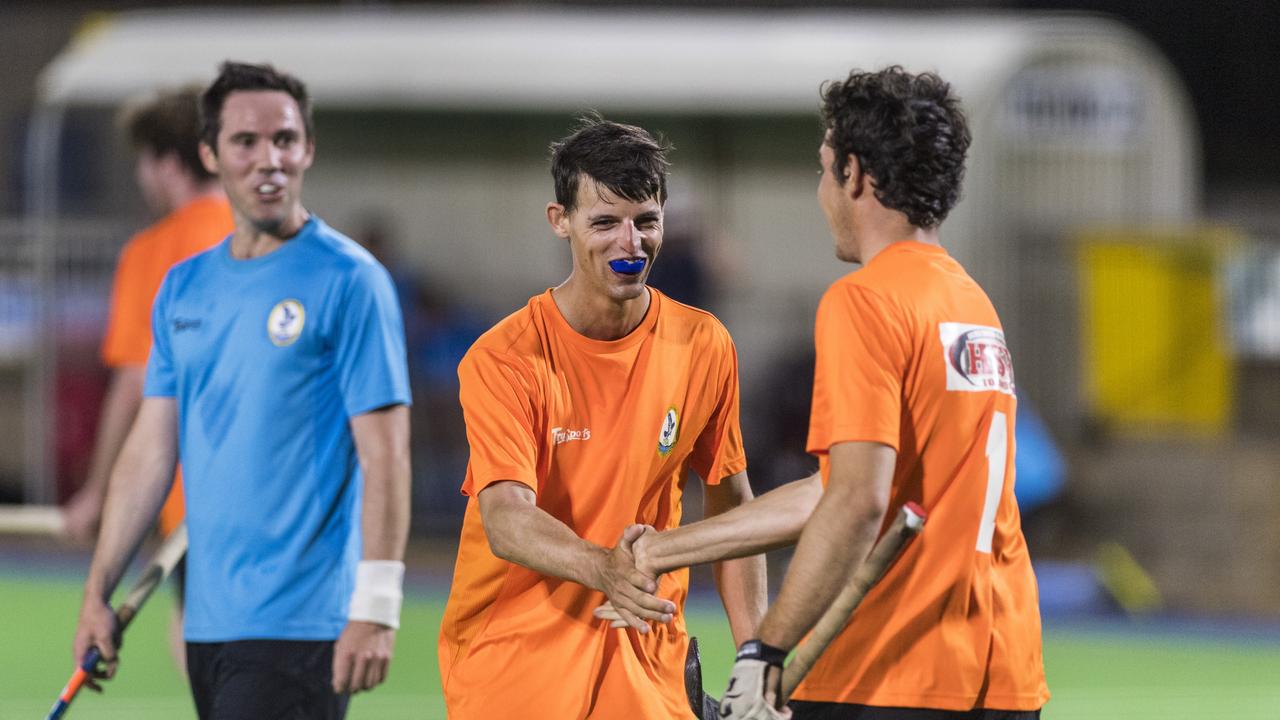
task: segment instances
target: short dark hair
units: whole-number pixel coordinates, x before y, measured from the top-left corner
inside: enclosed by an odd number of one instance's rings
[[[163,91],[145,100],[128,104],[121,112],[119,122],[135,149],[147,149],[159,156],[174,154],[185,168],[198,182],[205,182],[214,178],[204,166],[199,156],[198,146],[200,141],[199,89],[194,86],[180,89]]]
[[[826,82],[822,88],[822,118],[827,134],[825,141],[835,153],[833,171],[841,181],[847,176],[849,155],[857,157],[863,171],[873,178],[876,197],[885,207],[902,212],[916,227],[933,228],[940,224],[959,200],[966,154],[972,139],[963,110],[950,85],[934,73],[910,74],[897,65],[875,72],[852,71],[846,80]]]
[[[663,205],[667,197],[666,175],[670,165],[666,154],[673,148],[662,139],[639,127],[606,120],[597,113],[589,113],[579,118],[578,124],[569,136],[551,145],[551,170],[554,182],[556,201],[569,213],[575,209],[580,180],[585,176],[614,194],[633,202],[639,202],[653,198]]]
[[[210,84],[201,97],[201,140],[217,152],[217,138],[221,128],[221,112],[228,96],[235,91],[282,91],[288,93],[296,102],[303,117],[307,140],[314,140],[311,99],[304,83],[292,75],[279,71],[269,64],[252,64],[230,61],[225,61],[220,67],[218,77]]]

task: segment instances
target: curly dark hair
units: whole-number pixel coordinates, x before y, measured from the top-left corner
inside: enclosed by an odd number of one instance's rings
[[[825,83],[822,88],[822,120],[827,133],[825,141],[835,153],[833,172],[842,180],[849,174],[849,155],[857,157],[863,171],[873,177],[876,197],[885,207],[902,212],[916,227],[931,228],[938,226],[959,200],[966,154],[972,140],[965,115],[949,84],[934,73],[910,74],[897,65],[875,72],[854,71],[844,80]]]
[[[314,140],[314,129],[311,99],[304,83],[296,77],[278,70],[270,64],[255,64],[227,61],[221,64],[218,76],[203,93],[200,100],[201,140],[217,153],[217,137],[221,128],[221,112],[228,96],[235,91],[282,91],[290,95],[296,102],[302,115],[307,139]]]
[[[585,176],[622,198],[634,202],[641,202],[653,198],[663,205],[667,197],[667,172],[670,166],[666,155],[672,148],[669,144],[640,127],[605,120],[597,112],[581,116],[571,135],[551,145],[551,161],[556,200],[569,214],[575,209],[580,178]]]

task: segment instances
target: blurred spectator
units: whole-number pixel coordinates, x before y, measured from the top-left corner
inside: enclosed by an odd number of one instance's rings
[[[1015,465],[1016,473],[1015,493],[1020,510],[1024,515],[1051,502],[1062,493],[1066,469],[1063,457],[1043,421],[1035,410],[1025,392],[1019,390],[1015,431]]]
[[[59,377],[59,422],[73,421],[59,430],[84,426],[74,421],[86,415],[68,409],[67,403],[76,403],[82,411],[88,402],[101,403],[100,419],[87,467],[85,484],[68,502],[65,510],[66,530],[71,537],[87,541],[96,536],[110,471],[141,404],[143,379],[151,343],[151,306],[169,267],[222,241],[233,229],[231,210],[218,182],[207,170],[198,156],[199,129],[198,90],[188,89],[165,92],[126,107],[119,119],[136,151],[135,181],[149,209],[161,219],[129,240],[120,254],[112,291],[108,322],[101,350],[102,361],[113,373],[104,398],[86,392],[83,382]],[[165,534],[177,526],[183,515],[181,477],[179,473],[159,520]],[[60,469],[82,467],[73,460],[84,449],[67,446],[74,436],[59,439]]]
[[[702,308],[710,307],[709,299],[713,289],[710,285],[703,258],[705,235],[700,216],[693,203],[682,200],[674,192],[664,209],[664,240],[657,260],[653,265],[646,283],[672,298],[686,304]]]
[[[753,487],[757,493],[762,493],[780,485],[812,474],[818,468],[817,459],[806,451],[814,377],[815,356],[812,347],[781,358],[765,374],[763,383],[757,384],[752,393],[751,411],[743,416],[748,461],[752,469]]]
[[[488,326],[486,320],[451,302],[446,293],[436,291],[406,262],[398,259],[391,222],[386,212],[367,212],[352,236],[368,249],[390,271],[404,315],[406,346],[414,404],[411,408],[415,522],[418,531],[457,530],[465,507],[465,498],[457,490],[465,473],[468,454],[462,413],[458,398],[457,366],[471,345]]]

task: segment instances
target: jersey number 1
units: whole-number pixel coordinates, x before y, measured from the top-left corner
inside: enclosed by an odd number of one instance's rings
[[[1007,465],[1009,440],[1007,414],[997,411],[993,416],[986,445],[986,455],[988,463],[988,473],[986,494],[976,547],[978,552],[992,553],[992,543],[996,525],[996,516],[1003,489]]]

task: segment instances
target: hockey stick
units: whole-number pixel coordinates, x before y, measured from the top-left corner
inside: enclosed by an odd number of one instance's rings
[[[700,652],[698,638],[691,635],[685,663],[685,688],[691,711],[698,720],[718,720],[719,705],[715,698],[705,694],[702,683]]]
[[[187,529],[185,523],[178,526],[163,543],[121,604],[115,611],[118,634],[122,634],[151,594],[169,575],[184,556],[188,545]],[[45,720],[56,720],[62,716],[87,679],[91,676],[101,658],[97,647],[93,647],[87,653],[79,667],[75,670],[48,714]]]
[[[912,501],[904,505],[886,533],[878,540],[867,558],[860,566],[829,608],[824,612],[806,640],[798,646],[791,661],[784,668],[780,704],[785,704],[801,681],[834,638],[841,632],[864,597],[894,562],[911,539],[922,530],[927,516],[923,508]]]

